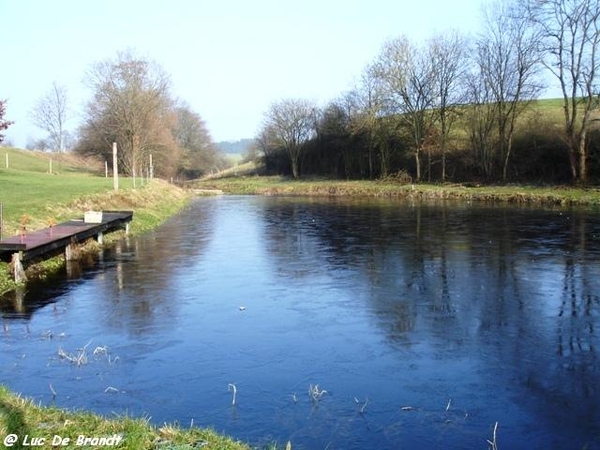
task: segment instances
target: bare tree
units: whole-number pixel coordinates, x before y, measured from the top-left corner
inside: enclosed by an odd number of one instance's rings
[[[4,116],[6,112],[6,100],[0,100],[0,131],[6,130],[9,126],[13,124],[15,122],[4,120]],[[0,133],[0,144],[4,139],[5,135]]]
[[[386,164],[389,159],[386,154],[381,154],[390,147],[382,144],[386,137],[388,131],[382,118],[385,114],[385,102],[382,81],[377,75],[377,69],[375,65],[368,65],[362,74],[358,86],[346,95],[346,101],[350,108],[350,128],[352,135],[358,136],[364,135],[366,139],[368,175],[371,180],[374,176],[375,148],[380,147],[381,164],[381,173],[387,174],[389,168]]]
[[[543,34],[546,55],[545,64],[558,81],[562,92],[565,137],[569,150],[570,167],[573,180],[586,182],[588,178],[587,162],[588,154],[587,146],[588,133],[592,120],[592,112],[598,105],[597,79],[600,67],[599,47],[600,43],[600,0],[531,0],[529,4],[531,13],[530,18],[539,28]]]
[[[490,4],[487,10],[484,30],[477,44],[477,61],[481,82],[485,84],[494,105],[495,123],[497,134],[498,163],[502,168],[502,178],[506,181],[517,117],[530,105],[532,100],[536,99],[542,87],[539,81],[538,76],[541,65],[540,41],[538,33],[531,27],[521,3],[515,0],[500,0]]]
[[[503,180],[507,179],[507,168],[512,148],[512,144],[517,116],[536,98],[541,89],[537,76],[540,61],[539,40],[535,33],[531,33],[526,16],[518,9],[519,2],[510,3],[501,0],[492,6],[494,10],[489,11],[485,31],[487,37],[478,43],[480,61],[485,82],[489,85],[496,107],[496,123],[498,134],[499,152],[501,159]]]
[[[458,107],[463,104],[466,98],[465,81],[468,69],[469,45],[466,38],[454,30],[453,32],[436,35],[428,41],[429,54],[432,62],[434,90],[434,113],[437,117],[439,131],[437,135],[437,144],[442,157],[442,181],[446,180],[446,156],[448,149],[450,134],[458,116]]]
[[[300,99],[287,99],[272,104],[266,114],[263,128],[270,131],[266,135],[270,135],[276,139],[285,150],[289,158],[293,177],[296,179],[300,177],[300,169],[299,164],[304,145],[315,136],[316,128],[316,105],[311,101]]]
[[[421,165],[420,156],[424,140],[433,122],[432,107],[434,103],[434,72],[431,61],[427,56],[426,52],[416,46],[406,37],[401,37],[390,41],[385,44],[376,62],[376,72],[383,85],[389,114],[396,114],[400,124],[407,128],[411,136],[416,168],[416,177],[417,181],[421,179]]]
[[[65,125],[67,121],[67,90],[65,86],[60,85],[54,81],[50,90],[44,95],[38,99],[31,111],[30,115],[35,125],[48,133],[51,146],[55,152],[61,152],[65,150],[65,140],[66,134]]]
[[[95,65],[88,74],[88,81],[94,93],[92,100],[88,104],[86,122],[80,132],[81,139],[91,142],[105,142],[105,146],[109,147],[111,142],[116,141],[119,146],[120,163],[125,173],[135,178],[145,164],[151,153],[155,156],[155,160],[162,159],[162,165],[156,164],[163,176],[173,176],[176,169],[177,147],[171,131],[174,127],[175,119],[173,112],[169,78],[162,68],[153,62],[136,56],[130,52],[119,53],[115,60],[106,60]]]

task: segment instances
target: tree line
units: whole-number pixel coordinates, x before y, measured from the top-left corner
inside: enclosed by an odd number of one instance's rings
[[[267,172],[285,174],[298,178],[303,175],[369,179],[397,176],[416,181],[476,180],[489,181],[529,180],[558,182],[600,180],[599,112],[598,82],[600,30],[600,0],[501,0],[484,4],[482,30],[474,39],[455,31],[437,34],[420,43],[403,36],[385,42],[377,56],[363,71],[358,84],[321,108],[308,99],[283,99],[272,104],[266,112],[255,143],[261,160]],[[553,103],[538,101],[552,79],[560,88],[560,99]]]

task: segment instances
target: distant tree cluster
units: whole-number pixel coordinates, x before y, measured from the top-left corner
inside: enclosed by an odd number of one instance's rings
[[[417,181],[473,180],[490,181],[528,180],[588,182],[591,173],[600,180],[600,149],[598,143],[599,99],[598,82],[600,31],[600,0],[506,0],[489,2],[484,10],[482,33],[473,39],[454,32],[438,34],[423,42],[415,42],[404,36],[385,42],[378,56],[365,68],[357,86],[321,108],[304,99],[286,99],[273,103],[267,111],[257,141],[266,171],[294,176],[313,175],[346,178],[380,178],[403,172]],[[537,101],[545,88],[544,78],[550,72],[561,88],[560,104],[543,114]]]
[[[225,160],[217,150],[203,120],[185,104],[174,99],[171,94],[169,77],[159,65],[128,52],[118,54],[116,59],[103,61],[94,65],[87,75],[87,80],[94,95],[85,108],[85,121],[79,131],[79,137],[75,151],[81,154],[94,155],[107,160],[111,158],[113,141],[117,143],[120,171],[133,177],[146,174],[150,169],[150,159],[155,175],[166,178],[196,178],[209,171],[222,168],[226,165]]]

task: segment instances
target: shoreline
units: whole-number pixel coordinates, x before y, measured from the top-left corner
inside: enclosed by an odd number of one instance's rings
[[[417,200],[445,200],[477,202],[495,202],[519,204],[565,206],[600,206],[600,187],[544,186],[518,185],[419,184],[401,184],[390,181],[296,180],[291,180],[280,177],[256,177],[224,178],[198,181],[194,183],[194,188],[219,190],[227,194],[234,194],[280,196],[314,196],[399,198]]]

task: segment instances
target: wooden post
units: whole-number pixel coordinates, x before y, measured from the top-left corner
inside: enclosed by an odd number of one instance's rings
[[[101,245],[103,245],[104,241],[103,243],[103,233],[101,232],[99,232],[97,236],[97,242]]]
[[[154,172],[153,161],[153,157],[151,153],[149,157],[150,167],[150,174],[149,178],[152,179],[154,178]]]
[[[27,281],[27,279],[22,263],[22,259],[23,253],[19,252],[12,255],[12,262],[14,274],[14,278],[15,282]]]
[[[9,167],[9,156],[7,152],[5,155],[5,166],[7,170]]]
[[[71,242],[71,243],[66,246],[65,249],[65,260],[68,261],[74,261],[78,259],[77,244],[77,242],[72,237]]]
[[[52,160],[50,157],[49,162],[49,174],[52,174]]]
[[[129,235],[130,231],[130,222],[127,222],[125,228],[125,234],[128,235]]]
[[[108,163],[105,159],[105,178],[108,178]]]
[[[118,176],[117,153],[117,143],[113,142],[112,146],[113,156],[113,181],[114,191],[118,191],[119,187]]]

